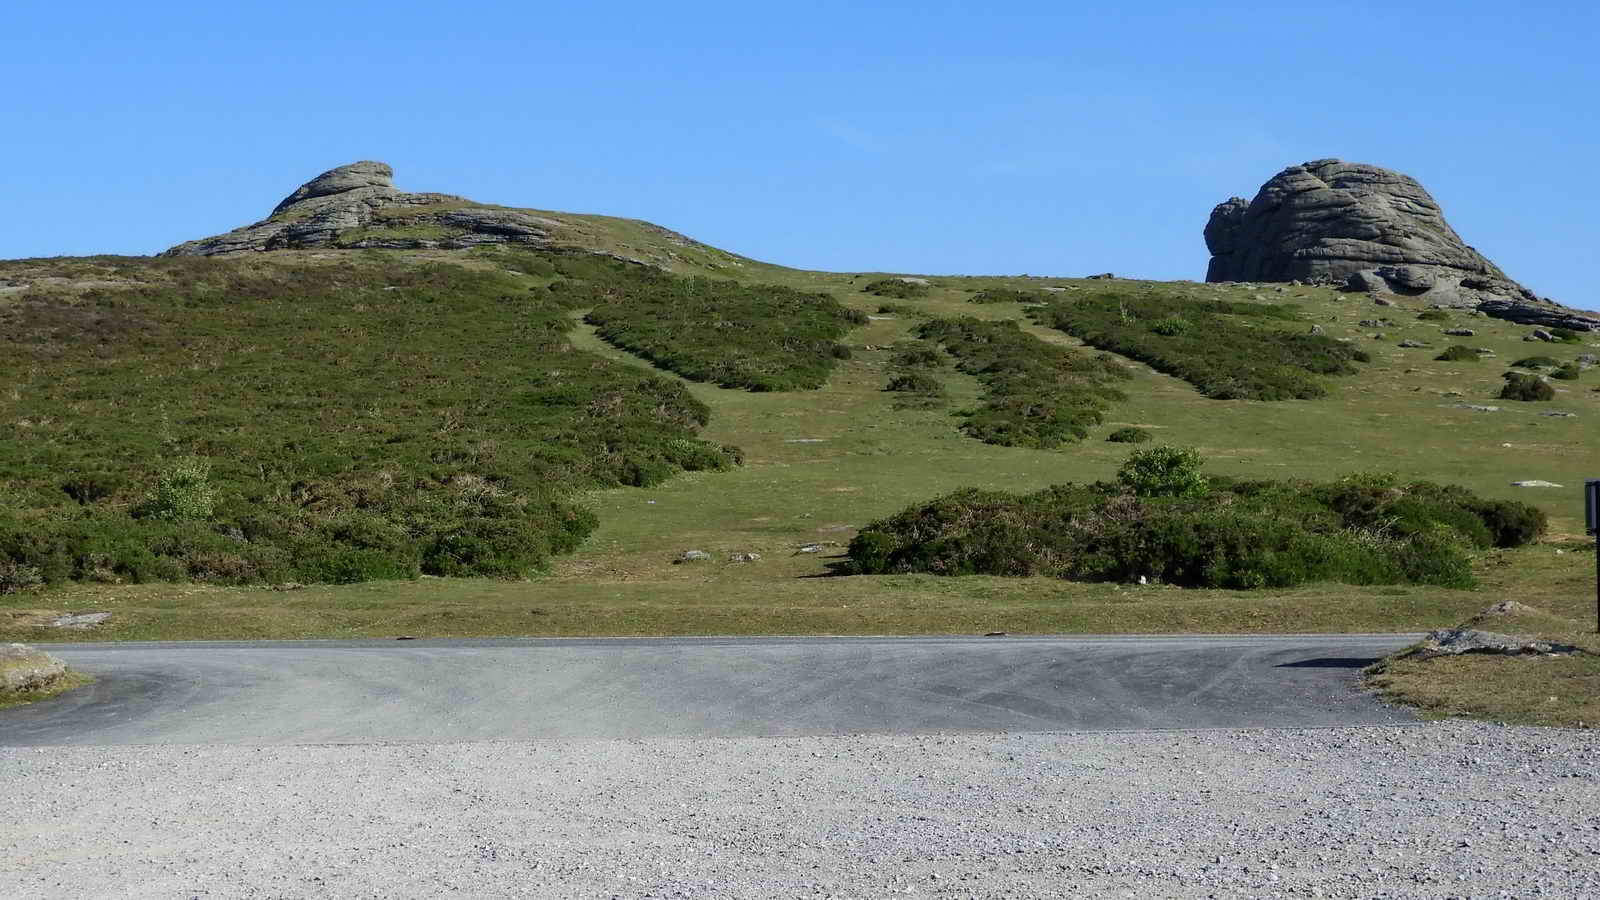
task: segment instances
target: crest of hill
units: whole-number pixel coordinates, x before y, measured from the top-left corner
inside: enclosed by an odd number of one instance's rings
[[[1212,256],[1206,279],[1210,282],[1303,282],[1339,285],[1349,290],[1414,297],[1430,305],[1479,309],[1488,315],[1520,323],[1600,332],[1600,319],[1535,295],[1466,243],[1447,222],[1438,203],[1413,177],[1372,165],[1325,159],[1288,167],[1266,182],[1251,201],[1235,196],[1214,208],[1203,233]]]
[[[480,203],[451,194],[404,192],[395,187],[391,165],[371,160],[351,163],[320,174],[285,197],[266,219],[219,235],[186,242],[166,250],[161,256],[213,256],[281,250],[326,249],[463,249],[483,245],[504,244],[542,250],[594,253],[674,271],[727,272],[761,264],[701,243],[673,231],[642,220],[505,207]]]

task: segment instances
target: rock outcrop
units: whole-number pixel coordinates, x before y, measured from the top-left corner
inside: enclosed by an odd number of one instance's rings
[[[267,219],[222,235],[184,243],[167,250],[163,256],[218,255],[243,252],[330,247],[351,249],[372,248],[460,248],[487,243],[516,243],[550,247],[556,243],[554,233],[563,223],[530,212],[489,206],[449,194],[400,192],[394,185],[392,168],[383,162],[362,161],[327,171],[298,188],[281,202]]]
[[[1434,305],[1481,309],[1487,315],[1518,322],[1600,332],[1600,317],[1568,309],[1521,286],[1461,239],[1445,219],[1440,207],[1420,184],[1408,176],[1370,165],[1326,159],[1289,167],[1270,179],[1250,202],[1234,197],[1214,208],[1203,234],[1212,256],[1206,280],[1210,282],[1302,282],[1339,285],[1349,290],[1415,297]]]

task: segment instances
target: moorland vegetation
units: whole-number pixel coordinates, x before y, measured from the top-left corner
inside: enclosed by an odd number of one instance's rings
[[[927,321],[913,332],[925,343],[949,353],[961,372],[975,376],[986,387],[981,405],[960,412],[963,432],[984,442],[1003,446],[1050,449],[1087,437],[1089,428],[1102,422],[1108,405],[1126,396],[1114,385],[1130,377],[1123,365],[1107,354],[1091,354],[1047,343],[1026,332],[1013,320],[988,321],[966,317]]]
[[[739,463],[739,451],[695,438],[709,411],[678,382],[574,350],[566,337],[573,311],[602,293],[633,298],[661,289],[657,273],[600,257],[506,252],[491,266],[409,262],[375,251],[262,266],[248,260],[111,258],[36,263],[37,274],[58,270],[100,285],[74,295],[35,288],[0,307],[0,383],[8,385],[11,416],[0,457],[0,590],[67,581],[348,582],[433,575],[524,577],[578,546],[597,524],[594,514],[571,497],[576,489],[657,484],[677,471],[726,469]],[[698,284],[690,292],[729,293]]]
[[[850,357],[850,350],[838,342],[847,331],[867,321],[864,313],[845,306],[829,294],[806,292],[772,284],[743,284],[732,280],[678,276],[638,266],[626,278],[590,279],[577,282],[565,294],[570,302],[591,308],[586,317],[604,340],[691,380],[756,391],[820,389],[839,360]]]
[[[1036,322],[1070,333],[1092,346],[1144,362],[1156,370],[1186,380],[1208,398],[1223,400],[1265,400],[1314,399],[1328,394],[1319,376],[1352,375],[1356,370],[1353,363],[1371,361],[1366,351],[1320,334],[1309,333],[1298,310],[1292,306],[1187,297],[1149,291],[1104,291],[1074,300],[1055,299],[1029,311]]]
[[[921,573],[956,575],[1044,576],[1084,581],[1155,582],[1181,586],[1231,589],[1284,588],[1320,580],[1356,585],[1423,584],[1467,589],[1475,584],[1470,557],[1474,551],[1522,546],[1538,538],[1547,528],[1545,513],[1523,503],[1484,499],[1459,486],[1404,480],[1389,474],[1354,475],[1330,483],[1204,477],[1197,452],[1162,445],[1134,452],[1119,471],[1117,482],[1059,485],[1028,494],[968,489],[950,493],[865,525],[848,546],[848,570],[864,574]]]

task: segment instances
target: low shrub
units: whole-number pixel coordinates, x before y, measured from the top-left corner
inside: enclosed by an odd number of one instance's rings
[[[976,376],[987,388],[981,407],[966,413],[962,431],[980,440],[997,445],[1049,449],[1086,437],[1090,426],[1099,424],[1109,403],[1125,397],[1113,384],[1131,377],[1114,359],[1103,354],[1094,356],[1042,341],[1023,331],[1015,321],[986,321],[965,317],[957,319],[935,319],[918,327],[917,336],[942,348],[957,360],[959,371]]]
[[[1549,329],[1551,335],[1559,342],[1571,344],[1581,344],[1583,339],[1579,332],[1570,329],[1559,327]]]
[[[1523,358],[1511,363],[1512,367],[1531,368],[1552,368],[1560,365],[1559,361],[1551,357],[1542,355]]]
[[[1544,514],[1522,503],[1483,500],[1462,488],[1421,482],[1376,487],[1362,480],[1320,483],[1218,480],[1206,496],[1142,496],[1123,484],[1059,485],[1026,495],[968,489],[943,496],[866,525],[848,547],[851,570],[863,574],[920,572],[947,575],[1045,576],[1088,581],[1134,581],[1144,578],[1179,586],[1241,589],[1280,588],[1321,580],[1357,584],[1430,584],[1460,588],[1473,586],[1469,554],[1474,548],[1523,545],[1544,531]]]
[[[1045,292],[1024,290],[1002,287],[994,287],[980,290],[968,298],[969,302],[980,304],[988,304],[1012,302],[1025,304],[1047,302],[1051,296]]]
[[[892,377],[886,387],[886,391],[914,393],[937,396],[941,395],[945,392],[942,385],[936,378],[920,373],[907,373]]]
[[[1450,321],[1451,317],[1444,309],[1427,309],[1418,314],[1417,319],[1423,321]]]
[[[1551,378],[1562,380],[1579,380],[1582,370],[1576,362],[1569,362],[1558,367],[1549,374]]]
[[[1447,361],[1451,362],[1468,361],[1478,361],[1481,357],[1474,349],[1463,345],[1452,345],[1435,357],[1435,361]]]
[[[1129,426],[1117,429],[1108,435],[1107,441],[1119,443],[1143,443],[1152,440],[1150,432],[1144,429]]]
[[[1199,472],[1204,462],[1196,449],[1163,445],[1134,451],[1118,470],[1117,480],[1140,497],[1153,497],[1168,496],[1192,498],[1202,496],[1209,490],[1209,481]]]
[[[841,305],[833,296],[770,285],[747,285],[732,281],[703,278],[680,278],[661,273],[639,273],[628,280],[593,284],[563,293],[570,303],[594,303],[586,317],[603,339],[691,380],[757,391],[820,389],[839,359],[849,358],[850,351],[836,342],[852,328],[866,322],[865,314]]]
[[[907,281],[901,278],[885,278],[870,282],[863,287],[861,291],[875,296],[906,300],[926,297],[930,292],[929,286],[920,283]]]
[[[1189,382],[1208,398],[1270,400],[1309,399],[1326,395],[1327,389],[1316,376],[1354,374],[1354,363],[1370,360],[1365,352],[1325,336],[1273,327],[1275,323],[1296,323],[1301,320],[1295,309],[1269,304],[1204,300],[1118,290],[1105,291],[1077,300],[1055,299],[1029,313],[1037,322],[1070,333],[1094,347],[1139,360],[1157,370]]]
[[[1503,376],[1506,382],[1498,395],[1500,399],[1523,401],[1549,401],[1555,398],[1555,389],[1536,375],[1513,372],[1506,372]]]

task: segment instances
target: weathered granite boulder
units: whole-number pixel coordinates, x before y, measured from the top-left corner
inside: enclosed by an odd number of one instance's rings
[[[0,645],[0,691],[22,693],[50,689],[62,681],[67,671],[64,662],[55,656],[20,643]]]
[[[1600,317],[1568,309],[1521,286],[1462,240],[1445,219],[1440,207],[1422,186],[1409,176],[1370,165],[1324,159],[1289,167],[1270,179],[1250,202],[1236,196],[1215,207],[1203,233],[1211,255],[1207,282],[1303,282],[1340,285],[1347,290],[1418,297],[1433,305],[1480,309],[1490,316],[1534,324],[1600,332]]]
[[[394,185],[392,167],[379,161],[361,161],[325,172],[295,190],[278,205],[267,219],[225,234],[180,244],[164,252],[164,256],[219,255],[243,252],[328,247],[351,249],[372,248],[462,248],[484,243],[514,243],[545,247],[557,245],[555,232],[563,223],[528,211],[489,206],[449,194],[400,192]]]

